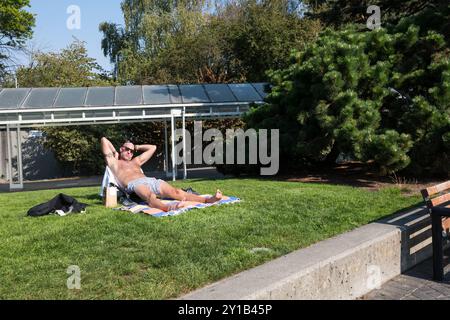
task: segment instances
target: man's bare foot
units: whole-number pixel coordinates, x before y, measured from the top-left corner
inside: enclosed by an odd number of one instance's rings
[[[206,199],[205,203],[214,203],[219,201],[222,200],[223,196],[222,192],[219,190],[217,190],[215,195],[212,197]]]

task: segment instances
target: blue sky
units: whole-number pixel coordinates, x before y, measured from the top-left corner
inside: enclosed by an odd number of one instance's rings
[[[57,51],[68,46],[74,39],[73,37],[86,42],[86,46],[90,57],[95,58],[100,65],[107,70],[111,70],[111,65],[108,58],[104,57],[101,48],[101,43],[102,35],[98,30],[99,24],[104,21],[112,22],[123,24],[123,18],[120,6],[122,0],[30,0],[30,6],[27,10],[35,15],[36,19],[36,26],[34,29],[33,39],[29,41],[29,46],[45,51]],[[78,6],[80,10],[80,29],[69,29],[67,26],[67,21],[74,21],[71,16],[67,11],[70,5]],[[28,59],[22,57],[18,60],[24,64]]]

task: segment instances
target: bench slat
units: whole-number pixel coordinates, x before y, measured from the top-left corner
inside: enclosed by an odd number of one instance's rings
[[[423,199],[428,198],[432,196],[448,189],[450,189],[450,181],[447,181],[440,184],[430,187],[426,189],[421,190],[422,196],[425,198]]]
[[[444,218],[442,224],[443,229],[446,230],[450,230],[450,218]]]
[[[427,200],[427,205],[429,208],[437,206],[450,201],[450,193],[446,194],[444,194],[442,195],[429,200],[428,202]]]

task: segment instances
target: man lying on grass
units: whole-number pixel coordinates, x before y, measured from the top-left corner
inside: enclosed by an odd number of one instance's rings
[[[152,145],[135,145],[127,140],[120,148],[119,154],[112,144],[106,137],[101,138],[101,149],[107,164],[119,183],[125,188],[128,193],[135,193],[151,207],[159,209],[166,212],[201,203],[214,203],[221,200],[223,196],[219,189],[214,196],[207,198],[193,194],[188,193],[180,189],[174,188],[164,181],[158,179],[146,177],[142,172],[141,167],[152,157],[156,150],[156,146]],[[180,202],[174,205],[166,205],[157,198],[170,198],[176,200],[180,200]],[[134,153],[138,151],[143,153],[135,158]]]

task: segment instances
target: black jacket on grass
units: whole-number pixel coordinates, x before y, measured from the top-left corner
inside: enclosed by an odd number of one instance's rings
[[[64,194],[60,194],[48,202],[46,202],[38,205],[32,208],[28,211],[27,215],[35,217],[47,215],[56,211],[56,210],[60,210],[66,213],[79,213],[85,210],[87,204],[80,203],[74,198]]]

